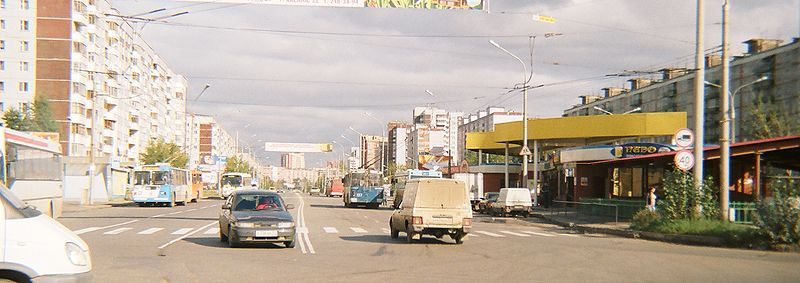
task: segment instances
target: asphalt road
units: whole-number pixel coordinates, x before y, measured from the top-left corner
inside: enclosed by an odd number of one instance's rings
[[[279,245],[250,246],[242,248],[230,248],[219,240],[217,223],[221,200],[206,200],[172,208],[160,207],[116,207],[65,213],[59,220],[67,227],[77,232],[91,247],[93,266],[92,276],[95,282],[261,282],[289,281],[293,282],[384,281],[549,281],[629,281],[778,282],[798,282],[800,278],[800,254],[687,246],[593,234],[578,234],[544,223],[528,226],[481,222],[482,216],[476,215],[473,231],[463,245],[456,245],[448,236],[441,240],[428,236],[413,244],[405,243],[402,232],[399,240],[389,238],[388,223],[391,209],[344,208],[340,199],[286,193],[284,197],[287,202],[295,204],[294,215],[304,240],[291,250]]]

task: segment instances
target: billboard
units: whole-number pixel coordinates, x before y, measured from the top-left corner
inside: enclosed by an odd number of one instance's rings
[[[425,169],[432,170],[440,170],[441,168],[445,168],[449,166],[450,157],[448,156],[421,155],[420,155],[418,161],[421,167]]]
[[[312,153],[327,152],[331,152],[333,148],[333,144],[298,143],[288,143],[266,142],[265,145],[265,151],[271,152],[300,153]]]
[[[217,0],[213,3],[257,4],[278,5],[306,6],[323,7],[344,7],[357,8],[361,7],[378,8],[400,8],[423,9],[453,9],[476,10],[483,10],[485,0]],[[206,0],[183,0],[189,2],[209,2]]]

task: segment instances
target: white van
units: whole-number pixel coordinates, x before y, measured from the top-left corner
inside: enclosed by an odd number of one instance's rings
[[[56,221],[23,202],[4,186],[0,185],[0,281],[7,279],[18,282],[39,281],[76,282],[90,281],[91,259],[88,245],[74,233]]]
[[[491,205],[490,214],[503,216],[510,215],[521,215],[527,217],[532,211],[531,191],[526,188],[502,188],[496,201]]]

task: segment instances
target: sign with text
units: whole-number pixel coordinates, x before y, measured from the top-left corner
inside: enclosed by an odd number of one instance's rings
[[[684,150],[679,152],[675,155],[674,162],[676,167],[681,170],[685,172],[689,170],[694,166],[695,160],[693,155],[691,151],[686,150]]]
[[[399,8],[422,9],[452,9],[475,10],[483,10],[484,0],[217,0],[213,3],[252,4],[280,5],[301,6],[328,7],[341,7],[358,8],[362,7],[375,8]],[[182,0],[188,2],[209,2],[206,0]]]
[[[626,144],[620,145],[614,147],[611,152],[614,157],[618,158],[622,158],[652,154],[672,151],[673,149],[667,145],[652,143],[630,143]]]

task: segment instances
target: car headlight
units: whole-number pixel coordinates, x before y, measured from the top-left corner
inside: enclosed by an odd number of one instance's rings
[[[294,223],[292,222],[281,222],[279,223],[278,224],[278,228],[290,228],[294,227]]]
[[[244,228],[252,228],[254,227],[254,223],[250,222],[240,222],[236,224],[237,227]]]
[[[65,245],[66,254],[69,260],[73,265],[82,266],[87,266],[88,262],[87,252],[82,249],[76,244],[68,241]]]

